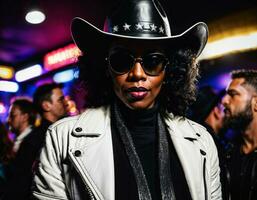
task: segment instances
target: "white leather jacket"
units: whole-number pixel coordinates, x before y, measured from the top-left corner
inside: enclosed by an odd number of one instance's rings
[[[115,200],[114,166],[111,131],[110,124],[110,107],[102,107],[97,109],[89,109],[79,116],[71,117],[63,119],[55,123],[48,129],[46,137],[46,144],[41,152],[39,165],[34,178],[33,189],[33,199],[49,200],[62,199],[83,200],[83,191],[87,191],[91,199],[104,200]],[[170,135],[184,171],[189,190],[193,200],[216,200],[221,199],[221,189],[219,175],[220,172],[216,148],[212,138],[206,130],[200,125],[187,119],[175,118],[171,115],[165,121]]]

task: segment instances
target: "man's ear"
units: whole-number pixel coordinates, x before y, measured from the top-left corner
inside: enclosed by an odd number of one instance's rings
[[[218,119],[222,118],[222,110],[217,106],[216,105],[213,109],[213,113],[215,118]]]
[[[29,121],[29,113],[25,113],[23,114],[25,121]]]
[[[42,104],[42,109],[46,112],[50,111],[51,105],[52,104],[48,101],[43,101]]]

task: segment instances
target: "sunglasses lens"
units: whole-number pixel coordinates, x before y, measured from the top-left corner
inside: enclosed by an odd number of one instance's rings
[[[109,61],[111,69],[115,72],[120,74],[127,73],[130,69],[133,64],[134,61],[130,54],[126,52],[120,51],[121,52],[116,52],[110,55],[109,57]]]
[[[152,75],[157,75],[161,73],[164,69],[167,63],[167,60],[165,56],[161,54],[157,53],[152,53],[154,54],[149,54],[144,57],[143,60],[144,69],[147,74]]]
[[[138,62],[133,56],[130,52],[126,51],[119,50],[115,51],[114,51],[109,54],[109,67],[110,65],[112,71],[118,74],[122,74],[126,73],[130,71],[134,64],[134,62]],[[151,53],[142,57],[142,61],[141,64],[146,74],[154,76],[158,75],[164,70],[167,63],[168,62],[166,57],[161,53]]]

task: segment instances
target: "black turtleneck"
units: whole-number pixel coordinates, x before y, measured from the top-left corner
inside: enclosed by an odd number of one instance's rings
[[[124,106],[120,106],[122,115],[129,131],[132,137],[136,150],[141,162],[148,184],[150,191],[152,195],[153,199],[160,199],[160,197],[156,197],[160,194],[158,175],[158,162],[157,158],[158,158],[157,150],[158,146],[157,147],[158,142],[156,126],[157,124],[157,119],[158,107],[156,104],[154,107],[146,110],[132,110]]]
[[[152,108],[145,110],[132,110],[125,106],[123,103],[119,102],[119,107],[124,121],[132,137],[135,148],[141,162],[148,184],[152,196],[152,200],[160,200],[161,198],[158,163],[158,136],[157,123],[158,105],[156,105]],[[116,134],[116,129],[112,122],[112,133],[115,169],[115,200],[134,200],[138,199],[137,187],[136,182],[132,168],[130,164],[119,134]],[[170,137],[168,137],[171,167],[171,176],[174,188],[175,194],[177,200],[191,200],[189,190],[181,164],[177,155]]]

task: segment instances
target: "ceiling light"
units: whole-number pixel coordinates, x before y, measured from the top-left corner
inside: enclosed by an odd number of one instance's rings
[[[56,73],[53,77],[53,80],[57,83],[62,83],[72,81],[74,78],[74,71],[72,69],[68,69],[70,70],[66,70],[61,72]]]
[[[43,73],[41,65],[37,64],[32,66],[31,66],[16,72],[15,77],[16,81],[18,82],[22,82],[33,78],[39,76]]]
[[[25,17],[26,21],[32,24],[37,24],[42,23],[45,19],[46,18],[44,13],[38,10],[32,10],[28,12]]]
[[[0,80],[0,91],[9,92],[17,92],[19,88],[19,86],[16,82],[8,81]]]
[[[230,53],[244,51],[255,49],[257,49],[257,32],[253,32],[247,34],[234,36],[228,37],[215,41],[208,43],[207,44],[204,50],[199,58],[199,60],[217,58]]]
[[[14,71],[12,67],[0,65],[0,78],[7,79],[11,79],[13,77],[14,73]]]

